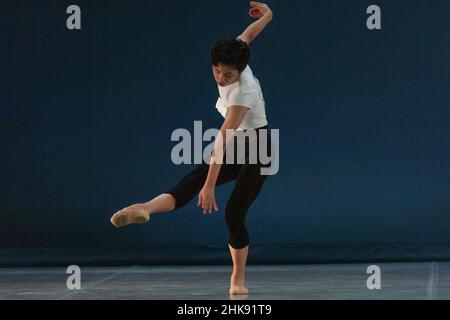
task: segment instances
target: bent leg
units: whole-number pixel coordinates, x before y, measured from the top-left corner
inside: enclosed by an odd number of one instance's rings
[[[176,210],[184,206],[193,199],[196,194],[202,189],[207,177],[209,169],[209,165],[206,162],[198,165],[190,172],[181,178],[176,185],[162,193],[172,195],[175,200],[175,206],[173,210]],[[242,165],[236,164],[222,164],[216,183],[216,187],[236,179]]]

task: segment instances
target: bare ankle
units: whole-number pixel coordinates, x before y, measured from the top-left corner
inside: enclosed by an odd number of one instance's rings
[[[245,275],[241,274],[234,274],[234,272],[231,276],[232,279],[240,280],[244,280],[245,279]]]

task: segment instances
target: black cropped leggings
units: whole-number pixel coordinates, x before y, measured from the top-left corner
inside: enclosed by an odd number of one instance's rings
[[[266,167],[270,167],[271,161],[266,164],[262,164],[258,153],[256,157],[257,163],[251,163],[249,160],[249,138],[245,138],[245,163],[237,163],[237,138],[235,135],[234,140],[234,163],[225,163],[226,150],[224,153],[224,159],[217,179],[216,186],[224,184],[233,180],[237,180],[227,203],[225,211],[225,218],[228,228],[228,242],[230,246],[236,249],[240,249],[246,247],[249,243],[249,236],[245,224],[245,218],[250,207],[260,192],[267,175],[261,175],[261,168]],[[176,201],[175,210],[185,206],[201,190],[208,175],[209,165],[204,160],[201,164],[197,164],[194,169],[179,180],[177,184],[164,192],[172,195]],[[258,146],[257,150],[259,150],[259,142],[261,135],[260,129],[267,129],[267,156],[270,157],[271,153],[271,140],[268,125],[255,129]]]

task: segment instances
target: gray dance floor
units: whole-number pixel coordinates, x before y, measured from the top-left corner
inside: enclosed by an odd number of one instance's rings
[[[228,293],[229,277],[232,266],[141,266],[119,267],[81,267],[81,289],[68,290],[66,282],[69,276],[66,272],[66,268],[0,268],[0,299],[50,299],[54,300],[67,299],[114,299],[217,300],[274,300],[285,299],[289,300],[306,299],[425,299],[450,299],[450,262],[422,262],[420,263],[379,263],[381,274],[380,281],[381,289],[368,289],[367,282],[368,277],[367,268],[370,264],[276,265],[249,265],[247,273],[247,286],[250,291],[248,296],[229,297]]]

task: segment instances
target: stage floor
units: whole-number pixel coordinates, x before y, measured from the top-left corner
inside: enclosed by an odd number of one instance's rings
[[[380,281],[381,289],[367,289],[367,280],[370,276],[367,271],[368,264],[276,265],[249,265],[247,269],[246,284],[251,293],[247,296],[230,297],[228,293],[229,277],[232,266],[140,266],[118,267],[81,267],[81,289],[69,290],[66,283],[69,276],[66,272],[66,268],[0,268],[0,299],[103,299],[131,299],[228,300],[232,299],[247,300],[345,299],[450,299],[450,262],[423,262],[419,263],[378,263],[381,273]]]

